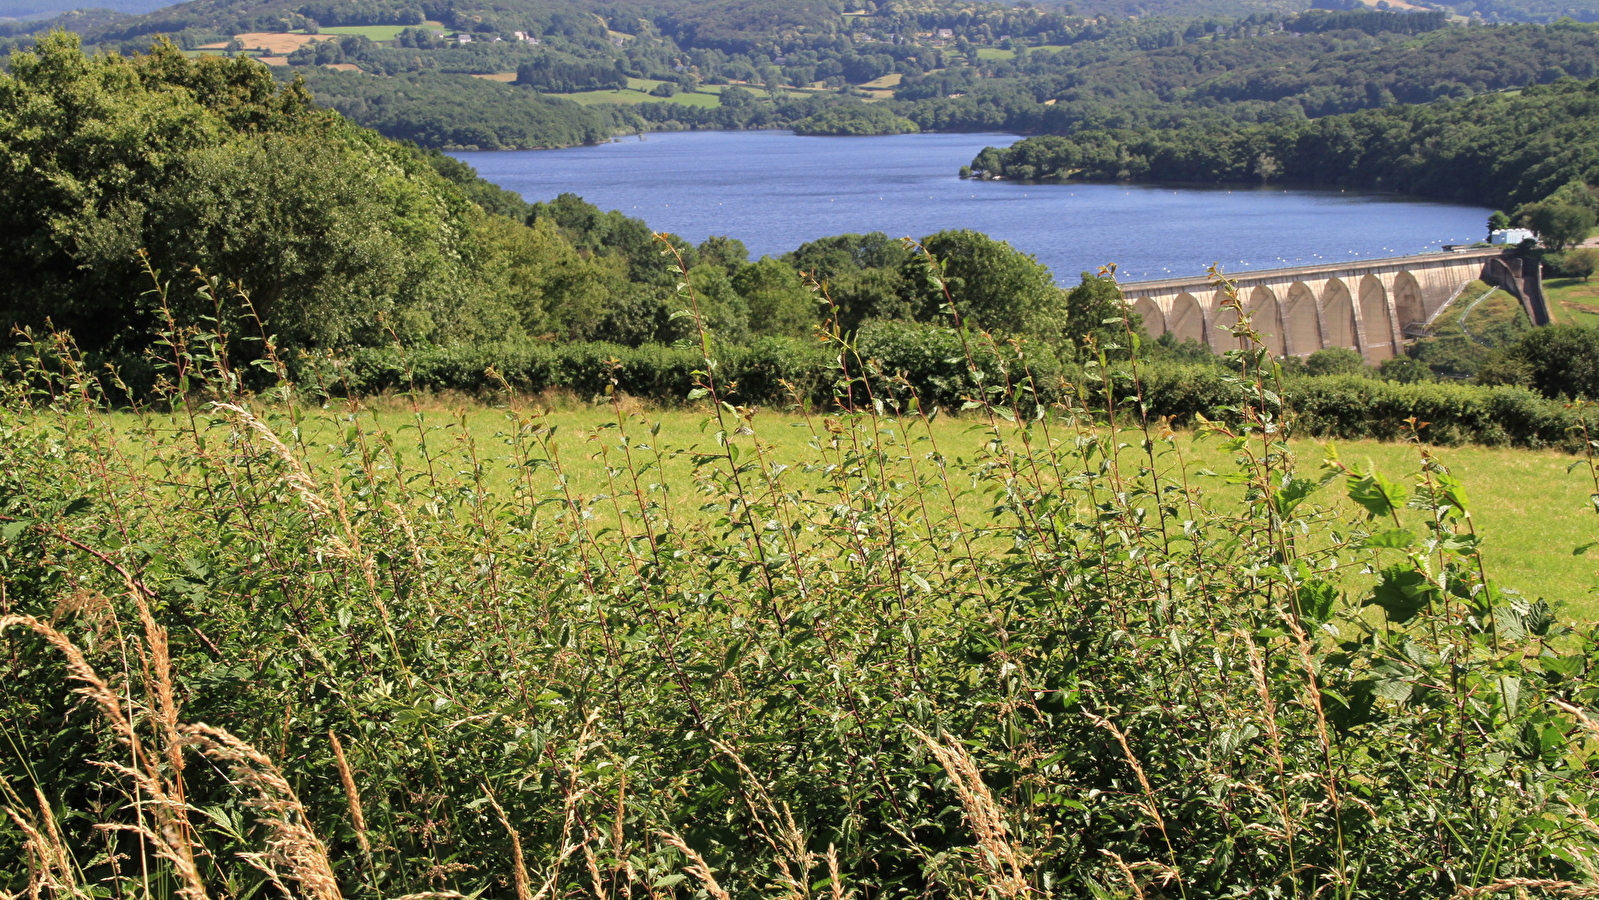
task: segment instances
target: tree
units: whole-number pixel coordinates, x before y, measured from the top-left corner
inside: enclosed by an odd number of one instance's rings
[[[706,238],[697,248],[699,259],[702,263],[720,266],[731,272],[748,263],[748,250],[741,240],[727,236],[713,235]]]
[[[1487,223],[1489,233],[1510,228],[1512,224],[1512,220],[1505,212],[1495,210],[1489,217]]]
[[[1548,398],[1599,398],[1599,330],[1577,326],[1546,326],[1528,331],[1507,353],[1526,368],[1528,384]]]
[[[1062,335],[1081,351],[1093,352],[1100,349],[1109,351],[1118,348],[1122,351],[1111,355],[1124,356],[1132,353],[1127,336],[1128,328],[1142,340],[1143,328],[1141,318],[1125,304],[1121,291],[1114,280],[1083,272],[1080,283],[1066,294],[1065,312]]]
[[[279,338],[290,345],[331,347],[401,338],[434,340],[477,330],[471,286],[480,281],[477,225],[483,214],[415,151],[384,140],[314,106],[302,87],[279,87],[266,70],[250,60],[188,59],[169,41],[133,58],[83,55],[77,37],[59,32],[42,37],[32,52],[12,54],[10,75],[0,75],[0,264],[8,276],[0,288],[0,326],[52,324],[70,330],[86,349],[136,351],[148,341],[165,314],[148,306],[140,250],[170,284],[168,299],[181,323],[212,312],[185,275],[195,268],[242,285]]]
[[[1556,250],[1567,249],[1581,243],[1596,224],[1596,215],[1590,207],[1551,200],[1546,200],[1523,208],[1522,217],[1533,231],[1537,233],[1545,245]]]
[[[803,336],[808,334],[817,322],[818,314],[816,299],[803,285],[794,269],[772,257],[762,257],[758,262],[741,267],[733,277],[733,287],[744,299],[748,306],[751,332],[757,335]]]
[[[1008,244],[971,230],[948,230],[923,238],[922,245],[937,267],[936,271],[928,268],[925,257],[915,256],[901,268],[921,320],[937,318],[949,306],[943,291],[947,290],[954,305],[949,311],[978,328],[1013,333],[1040,330],[1059,330],[1063,294],[1054,284],[1048,269],[1030,255],[1015,249]]]
[[[1559,266],[1567,277],[1581,278],[1585,283],[1591,277],[1599,266],[1599,250],[1589,248],[1569,251],[1564,254]]]

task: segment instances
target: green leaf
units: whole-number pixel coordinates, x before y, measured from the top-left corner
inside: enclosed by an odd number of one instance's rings
[[[1367,511],[1370,516],[1374,518],[1393,515],[1397,510],[1403,507],[1407,498],[1406,493],[1402,487],[1386,479],[1374,470],[1361,477],[1349,479],[1348,496]]]
[[[1406,622],[1431,603],[1436,594],[1436,589],[1421,572],[1400,563],[1383,569],[1380,582],[1373,588],[1372,596],[1364,605],[1381,607],[1388,615],[1391,621],[1401,623]]]
[[[1321,483],[1309,479],[1297,478],[1291,478],[1281,489],[1274,492],[1274,504],[1280,515],[1287,516],[1306,499],[1322,487]]]
[[[1413,684],[1400,679],[1379,679],[1372,684],[1372,691],[1375,696],[1398,703],[1402,703],[1409,699],[1413,690]]]
[[[1407,549],[1415,545],[1416,537],[1411,531],[1403,529],[1394,529],[1369,536],[1359,546],[1365,548]]]
[[[1546,601],[1541,599],[1529,605],[1529,609],[1525,615],[1525,626],[1530,633],[1537,636],[1545,636],[1555,620],[1552,611]]]
[[[7,543],[14,541],[25,531],[35,523],[31,520],[23,519],[0,526],[0,541]]]
[[[1517,711],[1521,689],[1521,679],[1510,676],[1501,676],[1497,679],[1500,694],[1500,698],[1503,704],[1507,717],[1513,717]]]
[[[1300,585],[1297,590],[1297,597],[1301,614],[1319,623],[1325,623],[1330,619],[1337,596],[1337,590],[1332,584],[1318,579],[1313,579]]]
[[[1583,670],[1584,661],[1581,657],[1573,656],[1549,656],[1539,657],[1538,662],[1541,669],[1546,672],[1566,676],[1576,676]]]

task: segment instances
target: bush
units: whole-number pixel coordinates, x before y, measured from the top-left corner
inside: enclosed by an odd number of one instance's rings
[[[1547,326],[1529,331],[1509,350],[1509,354],[1527,368],[1530,386],[1548,398],[1577,397],[1599,398],[1599,330],[1577,326]]]
[[[1364,373],[1367,369],[1364,359],[1358,351],[1343,347],[1333,347],[1316,351],[1308,356],[1305,361],[1305,371],[1311,375],[1348,375]]]

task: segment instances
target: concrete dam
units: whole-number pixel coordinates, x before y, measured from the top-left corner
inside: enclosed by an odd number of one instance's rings
[[[1482,280],[1519,298],[1536,326],[1549,323],[1536,261],[1522,260],[1513,249],[1481,248],[1404,257],[1245,272],[1226,276],[1268,347],[1276,356],[1303,355],[1334,346],[1357,350],[1373,364],[1400,354],[1404,341],[1420,336],[1428,324],[1473,281]],[[1194,339],[1219,353],[1238,348],[1238,341],[1227,329],[1236,323],[1237,312],[1222,305],[1227,296],[1209,276],[1121,284],[1124,298],[1141,317],[1151,338],[1170,332],[1178,340]]]

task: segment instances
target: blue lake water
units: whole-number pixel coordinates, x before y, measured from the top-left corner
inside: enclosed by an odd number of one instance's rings
[[[1018,138],[1003,134],[924,134],[880,137],[800,137],[786,131],[666,132],[596,146],[557,150],[454,153],[488,180],[537,202],[571,191],[604,209],[616,209],[696,243],[713,234],[742,239],[754,256],[779,254],[818,237],[851,232],[883,231],[894,237],[921,237],[947,228],[970,228],[1007,241],[1048,265],[1061,283],[1075,283],[1078,272],[1114,262],[1123,281],[1203,274],[1211,262],[1231,271],[1413,254],[1483,239],[1488,209],[1360,192],[1141,185],[1030,185],[960,180],[956,173],[985,146],[1006,146]]]

